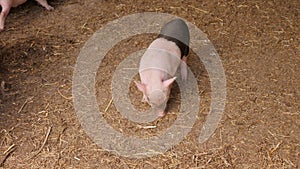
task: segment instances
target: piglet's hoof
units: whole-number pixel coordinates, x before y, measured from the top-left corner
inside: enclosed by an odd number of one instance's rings
[[[164,111],[160,112],[158,114],[159,117],[164,117],[166,114],[166,112]]]
[[[50,6],[46,6],[48,7],[44,7],[49,11],[55,10],[54,9],[54,7]]]

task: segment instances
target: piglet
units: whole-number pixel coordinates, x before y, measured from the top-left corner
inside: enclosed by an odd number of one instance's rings
[[[2,10],[0,14],[0,30],[1,32],[4,28],[5,20],[7,16],[8,15],[11,8],[12,7],[16,7],[26,2],[28,0],[0,0],[0,5],[2,8]],[[48,10],[53,10],[54,8],[47,3],[47,0],[36,0],[37,2]]]
[[[178,68],[180,65],[181,73],[181,77],[184,82],[187,78],[187,67],[186,62],[189,51],[189,46],[190,36],[188,28],[186,24],[183,20],[179,19],[174,19],[169,22],[161,29],[160,33],[156,39],[152,42],[143,55],[140,61],[139,69],[139,73],[141,82],[134,81],[137,87],[143,94],[142,102],[147,102],[158,114],[158,116],[162,117],[166,114],[165,111],[170,92],[171,86],[176,79],[175,75]]]

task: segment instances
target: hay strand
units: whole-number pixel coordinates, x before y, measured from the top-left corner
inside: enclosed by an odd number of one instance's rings
[[[49,136],[52,129],[52,126],[50,126],[47,131],[45,138],[41,146],[37,152],[32,156],[28,159],[28,160],[33,158],[39,154],[41,152],[47,141]]]

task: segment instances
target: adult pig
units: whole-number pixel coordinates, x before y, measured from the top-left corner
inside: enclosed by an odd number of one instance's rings
[[[1,32],[4,28],[5,20],[7,16],[8,15],[11,8],[12,7],[16,7],[26,2],[28,0],[0,0],[0,5],[2,8],[2,10],[0,14],[0,30]],[[50,6],[47,2],[47,0],[36,0],[37,2],[48,10],[53,10],[54,8]]]
[[[180,65],[181,72],[181,76],[182,80],[187,80],[187,67],[186,62],[189,51],[189,45],[190,37],[188,28],[186,24],[183,20],[179,19],[174,19],[163,26],[158,36],[150,45],[146,51],[143,55],[140,61],[139,72],[141,82],[135,82],[138,89],[143,93],[143,97],[142,102],[147,102],[158,112],[158,116],[164,116],[166,107],[170,92],[172,83],[176,80],[175,73]]]

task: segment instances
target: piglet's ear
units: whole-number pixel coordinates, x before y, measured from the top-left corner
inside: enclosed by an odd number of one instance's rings
[[[167,88],[168,87],[176,80],[176,77],[172,77],[174,78],[171,78],[167,80],[163,81],[163,86]]]
[[[138,89],[139,90],[144,93],[146,92],[146,85],[136,81],[134,81]]]

